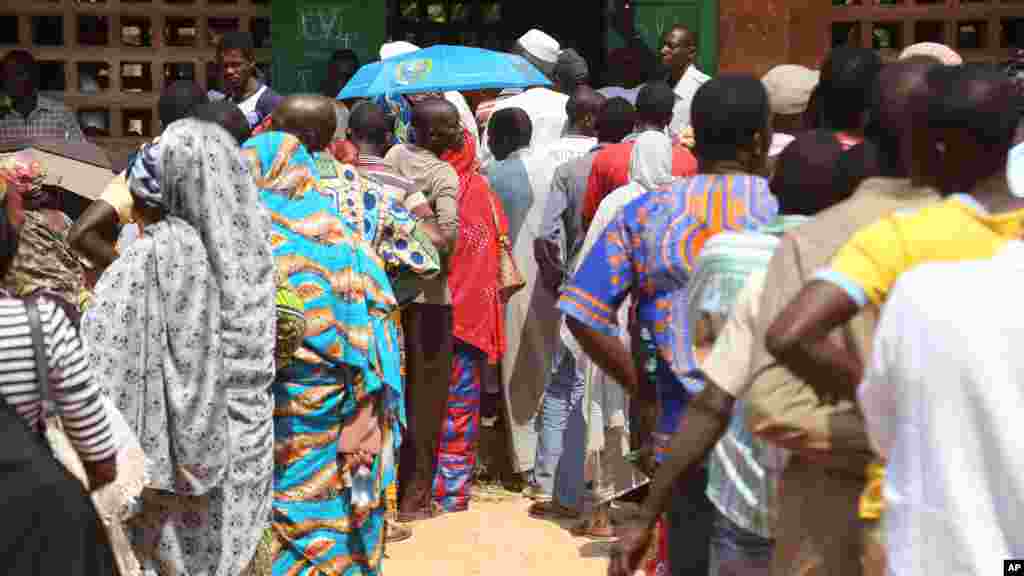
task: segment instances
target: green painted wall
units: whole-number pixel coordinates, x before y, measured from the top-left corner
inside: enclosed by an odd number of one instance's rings
[[[650,48],[656,52],[660,49],[662,36],[667,29],[677,23],[686,25],[698,33],[698,50],[697,67],[706,73],[713,74],[718,70],[718,0],[632,0],[632,4],[635,8],[635,28]],[[608,46],[610,50],[623,46],[623,40],[614,30],[608,29]]]
[[[324,77],[326,63],[335,50],[345,48],[355,49],[363,63],[377,59],[379,47],[386,40],[387,2],[382,0],[274,0],[271,9],[273,52],[273,66],[272,77],[275,90],[281,93],[317,92]]]

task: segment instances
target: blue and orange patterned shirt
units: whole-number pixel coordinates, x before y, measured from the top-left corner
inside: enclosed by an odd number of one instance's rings
[[[658,431],[662,436],[674,432],[687,399],[702,388],[700,381],[687,376],[696,366],[687,318],[687,293],[695,262],[705,242],[718,232],[752,230],[773,220],[778,213],[778,202],[770,192],[767,181],[761,177],[744,174],[703,174],[678,180],[670,186],[644,195],[627,205],[607,227],[581,264],[571,283],[563,290],[558,307],[563,313],[600,332],[617,336],[616,313],[627,295],[632,295],[637,304],[637,320],[652,334],[658,353],[658,392],[660,408]]]

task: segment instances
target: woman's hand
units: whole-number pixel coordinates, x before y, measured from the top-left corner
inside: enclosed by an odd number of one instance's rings
[[[87,476],[90,491],[95,491],[113,482],[116,478],[117,474],[116,455],[104,460],[95,462],[83,461],[83,467]]]

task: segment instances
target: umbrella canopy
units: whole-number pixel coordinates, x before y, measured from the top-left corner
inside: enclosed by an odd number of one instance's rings
[[[486,89],[521,88],[536,86],[550,86],[551,82],[534,66],[521,56],[471,47],[446,45],[437,45],[366,65],[360,68],[339,94],[337,99],[366,98],[387,95]]]
[[[0,155],[25,150],[31,150],[33,154],[47,168],[47,178],[44,184],[65,189],[85,198],[92,200],[100,195],[114,175],[108,155],[103,149],[87,141],[72,141],[42,138],[34,138],[0,143]]]

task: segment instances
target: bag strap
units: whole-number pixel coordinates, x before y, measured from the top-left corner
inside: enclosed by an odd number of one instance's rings
[[[41,424],[45,427],[47,405],[50,400],[51,389],[48,374],[48,362],[37,302],[35,298],[27,298],[24,302],[32,339],[37,379],[40,390],[41,412]]]

